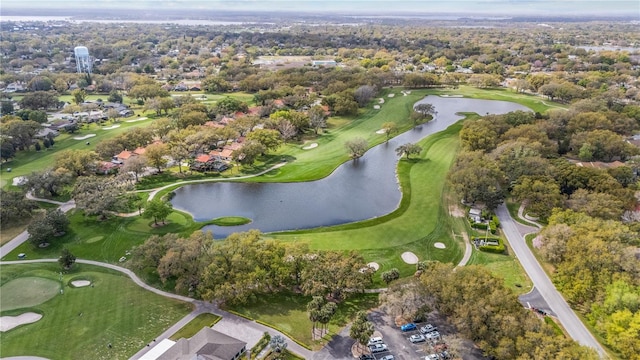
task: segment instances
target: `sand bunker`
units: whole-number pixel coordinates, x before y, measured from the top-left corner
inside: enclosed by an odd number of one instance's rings
[[[77,136],[72,139],[76,140],[85,140],[89,138],[94,137],[97,135],[95,134],[86,134],[88,135],[81,136]]]
[[[446,95],[439,95],[442,97],[447,97],[460,98],[464,96],[462,95],[448,95],[444,94]]]
[[[445,244],[440,242],[436,242],[435,244],[434,242],[434,247],[435,247],[439,249],[445,249],[446,247],[446,245]]]
[[[307,150],[312,149],[318,147],[318,144],[317,143],[313,143],[303,147],[302,149]]]
[[[379,98],[378,101],[379,104],[383,104],[385,102],[384,98]]]
[[[417,256],[414,253],[410,252],[404,252],[401,256],[402,260],[406,263],[409,264],[416,264],[419,260]]]
[[[379,110],[381,108],[380,105],[374,105],[373,108],[377,110]]]
[[[77,281],[72,281],[71,284],[75,287],[83,287],[88,286],[92,283],[90,281],[86,280],[75,280]]]
[[[393,93],[392,93],[388,94],[389,99],[390,98],[392,98],[396,95]]]
[[[370,262],[366,265],[371,268],[375,271],[379,270],[380,267],[378,263],[374,262]]]
[[[12,185],[15,186],[21,186],[26,184],[28,180],[27,179],[25,176],[18,176],[12,179]]]
[[[5,332],[10,330],[16,327],[21,325],[28,324],[36,322],[42,318],[42,314],[32,313],[34,312],[30,312],[15,316],[4,316],[0,317],[0,331]]]
[[[377,131],[376,130],[376,134],[385,134],[386,132],[386,130],[385,129],[381,129]]]
[[[117,128],[118,128],[122,125],[117,124],[115,125],[114,125],[107,127],[102,128],[102,130],[109,130]]]
[[[146,120],[149,118],[145,117],[141,117],[139,118],[125,121],[128,123],[140,121]]]

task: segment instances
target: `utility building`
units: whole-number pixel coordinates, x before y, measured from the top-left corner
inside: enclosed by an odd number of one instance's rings
[[[87,47],[82,46],[78,46],[74,48],[77,71],[78,73],[89,74],[92,72],[92,65],[90,56]]]

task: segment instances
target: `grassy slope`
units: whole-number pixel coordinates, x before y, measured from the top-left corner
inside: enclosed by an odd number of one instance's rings
[[[182,338],[190,338],[205,327],[211,327],[221,319],[221,317],[210,313],[205,313],[199,315],[192,320],[187,324],[170,337],[170,339],[176,341]]]
[[[11,311],[11,315],[32,311],[43,314],[43,318],[35,323],[19,327],[7,332],[0,333],[0,352],[3,356],[32,355],[55,359],[122,359],[131,356],[165,329],[191,311],[191,305],[168,299],[142,289],[122,274],[91,266],[78,264],[71,272],[63,276],[64,293],[42,304],[25,309]],[[59,281],[59,266],[55,264],[24,264],[20,265],[1,265],[1,278],[3,284],[11,279],[24,276],[37,276]],[[94,287],[72,288],[67,284],[75,278],[89,279],[94,283]],[[112,344],[112,349],[107,348],[108,343]]]

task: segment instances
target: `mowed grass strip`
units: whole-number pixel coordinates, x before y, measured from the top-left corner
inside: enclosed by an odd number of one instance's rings
[[[33,311],[42,314],[43,318],[35,323],[22,326],[0,334],[0,352],[3,357],[26,355],[39,356],[51,359],[122,359],[129,358],[166,329],[191,311],[192,305],[163,297],[140,288],[127,277],[117,272],[82,264],[76,264],[71,272],[63,276],[64,292],[41,304],[25,309],[19,312]],[[19,265],[1,265],[2,281],[24,277],[40,277],[58,282],[60,267],[56,264],[23,264]],[[94,286],[75,288],[68,286],[68,281],[79,277],[90,280]],[[112,348],[108,348],[108,343],[112,343]]]
[[[193,336],[203,328],[212,326],[222,319],[221,317],[210,313],[205,313],[199,315],[192,320],[187,324],[170,337],[170,339],[176,341],[182,338],[190,338]]]

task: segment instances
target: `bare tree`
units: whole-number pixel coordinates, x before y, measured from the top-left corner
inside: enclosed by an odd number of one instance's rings
[[[363,107],[376,95],[377,91],[376,87],[368,85],[363,85],[356,89],[354,93],[354,97],[359,106]]]

